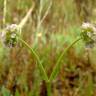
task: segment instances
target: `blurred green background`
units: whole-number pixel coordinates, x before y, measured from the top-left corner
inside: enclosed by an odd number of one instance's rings
[[[19,23],[26,14],[34,2],[35,6],[35,7],[28,21],[25,25],[22,31],[22,37],[29,45],[33,47],[36,52],[37,52],[48,75],[49,77],[51,73],[53,68],[56,63],[58,57],[63,50],[69,45],[80,35],[81,29],[81,24],[84,22],[91,22],[95,24],[96,22],[96,0],[7,0],[7,16],[6,20],[7,24],[12,24],[14,23],[19,24]],[[2,46],[2,43],[0,43],[0,96],[46,96],[46,88],[45,83],[41,78],[38,68],[36,64],[36,61],[29,51],[21,44],[19,44],[15,47],[10,49],[11,48],[6,48]],[[96,96],[96,48],[94,47],[93,49],[87,50],[84,45],[85,44],[81,41],[72,48],[71,47],[70,51],[66,54],[61,62],[63,65],[60,72],[58,76],[52,83],[52,96]],[[0,0],[0,24],[2,29],[3,23],[3,8],[4,8],[3,4],[4,0]],[[46,11],[50,5],[50,2],[52,2],[52,5],[47,15],[39,27],[39,22],[43,17],[45,15]]]

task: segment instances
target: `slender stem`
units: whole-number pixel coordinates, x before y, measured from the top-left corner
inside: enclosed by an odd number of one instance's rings
[[[73,42],[72,43],[72,44],[67,47],[63,52],[63,54],[62,52],[58,59],[56,65],[53,70],[49,79],[50,83],[54,78],[55,80],[55,78],[58,74],[61,66],[60,63],[60,62],[67,51],[75,44],[80,40],[83,38],[80,37],[78,38]]]
[[[47,96],[51,96],[51,82],[50,81],[46,83],[47,87]]]
[[[48,79],[48,77],[46,73],[44,67],[43,69],[43,65],[42,65],[40,60],[38,56],[34,50],[21,38],[18,36],[19,40],[28,48],[35,57],[37,59],[38,65],[39,68],[43,78],[46,82],[50,81]]]
[[[6,19],[7,7],[7,0],[4,0],[4,4],[3,13],[3,25],[4,27],[6,23]]]

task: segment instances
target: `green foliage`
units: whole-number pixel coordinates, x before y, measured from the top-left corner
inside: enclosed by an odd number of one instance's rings
[[[17,0],[17,9],[22,10],[29,8],[30,5],[31,7],[32,1],[33,0],[29,0],[25,1],[25,0],[20,1],[22,0]]]
[[[11,96],[10,91],[6,88],[3,86],[1,90],[2,95],[5,96]]]
[[[20,96],[20,92],[19,94],[18,90],[16,90],[15,95],[16,96]]]
[[[33,55],[31,57],[30,52],[28,54],[23,47],[22,44],[20,44],[9,51],[7,52],[0,44],[0,86],[5,86],[3,82],[6,78],[6,83],[7,81],[11,82],[10,78],[13,78],[17,80],[16,85],[17,84],[16,90],[15,95],[16,96],[21,96],[22,92],[25,91],[25,96],[39,96],[41,90],[42,91],[46,90],[46,89],[45,85],[43,85],[44,89],[39,87],[41,82],[42,82],[41,77],[46,78],[43,80],[46,80],[49,84],[48,79],[49,76],[52,80],[57,76],[55,80],[63,78],[64,75],[65,77],[63,83],[61,87],[63,86],[63,88],[59,89],[61,93],[64,87],[65,92],[60,95],[64,96],[62,95],[67,96],[66,93],[70,92],[70,87],[71,89],[71,93],[76,94],[74,93],[79,94],[74,96],[78,96],[84,94],[84,96],[92,96],[93,94],[94,86],[93,88],[94,83],[93,79],[93,75],[90,71],[89,73],[91,74],[87,76],[88,81],[86,86],[84,82],[85,79],[82,79],[82,74],[87,70],[91,70],[91,64],[90,64],[86,66],[87,61],[86,60],[86,59],[82,57],[85,56],[84,46],[84,42],[82,41],[81,41],[73,47],[70,50],[66,56],[60,55],[60,53],[63,53],[63,49],[65,50],[76,38],[80,34],[81,30],[80,28],[81,22],[82,21],[80,17],[82,15],[87,14],[85,18],[90,17],[90,20],[94,20],[91,17],[91,12],[93,12],[96,8],[92,9],[94,7],[92,3],[94,1],[94,5],[95,4],[94,0],[90,1],[90,0],[16,0],[18,1],[12,0],[8,0],[7,7],[6,25],[14,22],[19,23],[22,18],[28,10],[33,3],[34,2],[36,6],[33,10],[33,12],[30,17],[28,23],[27,21],[26,25],[22,31],[23,39],[29,42],[27,43],[23,41],[25,44],[30,50],[33,54],[35,53],[35,56]],[[4,87],[2,87],[2,90],[0,90],[4,96],[11,96],[11,91]],[[5,0],[0,0],[0,14],[2,20],[3,12],[3,1]],[[70,73],[73,72],[77,74],[77,70],[79,70],[79,74],[81,77],[77,76],[76,78],[73,73],[72,76],[72,81],[70,81],[70,77],[71,79]],[[54,67],[59,57],[60,57],[59,62],[57,65],[56,70],[51,74],[52,70]],[[80,79],[80,83],[76,82],[77,86],[73,84],[74,81],[73,78]],[[42,23],[40,23],[48,8],[48,6],[50,10],[49,10]],[[88,35],[84,32],[85,33],[81,35],[89,42],[90,41],[88,37],[85,35]],[[53,86],[53,96],[58,93],[56,88]],[[38,72],[38,66],[40,69],[41,74],[37,76]],[[11,76],[10,71],[13,70],[14,76]],[[64,65],[61,69],[64,69],[60,71],[59,69],[60,69],[60,65]],[[92,17],[96,17],[94,11],[94,14],[92,14]],[[12,42],[14,42],[18,39],[12,39]],[[69,73],[66,73],[65,69],[67,68]],[[11,38],[9,33],[7,39]],[[50,2],[52,1],[52,5],[50,8]],[[59,82],[55,83],[54,85],[58,85]],[[70,82],[74,85],[71,86]],[[39,51],[36,54],[35,51]],[[38,57],[39,55],[40,59],[39,61]],[[66,84],[70,84],[67,86],[66,88]],[[38,62],[36,62],[36,57],[37,59]],[[59,70],[61,74],[56,74],[59,73]],[[45,72],[46,69],[47,75]],[[49,90],[50,93],[50,87],[48,90]],[[19,84],[18,85],[17,82],[19,82]],[[29,87],[32,86],[32,88]],[[68,68],[66,67],[69,66]],[[31,70],[29,69],[32,68]],[[27,74],[30,73],[32,74]],[[48,73],[48,78],[47,76]],[[17,90],[19,89],[20,91]]]

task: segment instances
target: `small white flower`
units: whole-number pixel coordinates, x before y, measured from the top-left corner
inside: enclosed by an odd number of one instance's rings
[[[82,28],[86,29],[86,28],[90,27],[91,24],[87,22],[86,24],[85,21],[82,25]]]
[[[87,22],[88,23],[83,23],[82,26],[82,31],[81,35],[83,39],[86,44],[86,46],[93,46],[96,42],[96,29],[95,25]]]
[[[15,24],[11,24],[13,25],[9,25],[2,31],[2,35],[1,36],[3,44],[8,47],[14,47],[16,44],[18,40],[18,35],[17,37],[18,31],[19,33],[18,26]]]
[[[12,34],[11,37],[11,38],[15,38],[16,36],[16,34]]]
[[[94,25],[95,24],[93,24],[86,22],[88,23],[83,23],[82,25],[82,29],[86,30],[89,29],[93,29],[91,30],[96,31],[96,29]]]

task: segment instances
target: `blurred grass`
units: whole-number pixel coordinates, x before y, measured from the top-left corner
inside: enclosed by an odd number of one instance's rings
[[[39,15],[41,19],[44,15],[50,3],[50,0],[42,0],[42,10],[41,14],[39,14],[40,8],[40,0],[18,0],[16,1],[12,0],[8,0],[7,7],[7,24],[16,23],[18,24],[22,19],[25,15],[28,10],[31,6],[34,1],[35,3],[35,8],[32,14],[24,28],[22,34],[23,39],[25,40],[35,49],[42,60],[43,65],[47,71],[48,75],[50,75],[60,53],[79,35],[81,30],[80,29],[81,23],[84,21],[89,21],[95,23],[96,12],[96,0],[52,0],[52,6],[48,14],[41,25],[37,32],[38,21]],[[0,96],[11,96],[11,94],[13,94],[12,96],[47,96],[42,94],[46,93],[46,87],[38,74],[39,74],[39,72],[35,61],[29,52],[20,44],[18,44],[15,48],[11,49],[7,49],[3,47],[2,48],[2,44],[0,44]],[[93,61],[93,55],[95,57],[95,52],[88,52],[92,55],[89,56],[90,58],[90,62],[88,61],[88,53],[85,49],[82,41],[77,44],[67,53],[65,57],[61,62],[63,65],[61,69],[61,71],[57,78],[52,84],[52,90],[53,96],[95,96],[96,90],[96,72],[94,66],[96,66],[96,60],[94,59]],[[0,24],[2,28],[3,8],[3,0],[0,0]],[[83,75],[87,73],[87,75]]]

